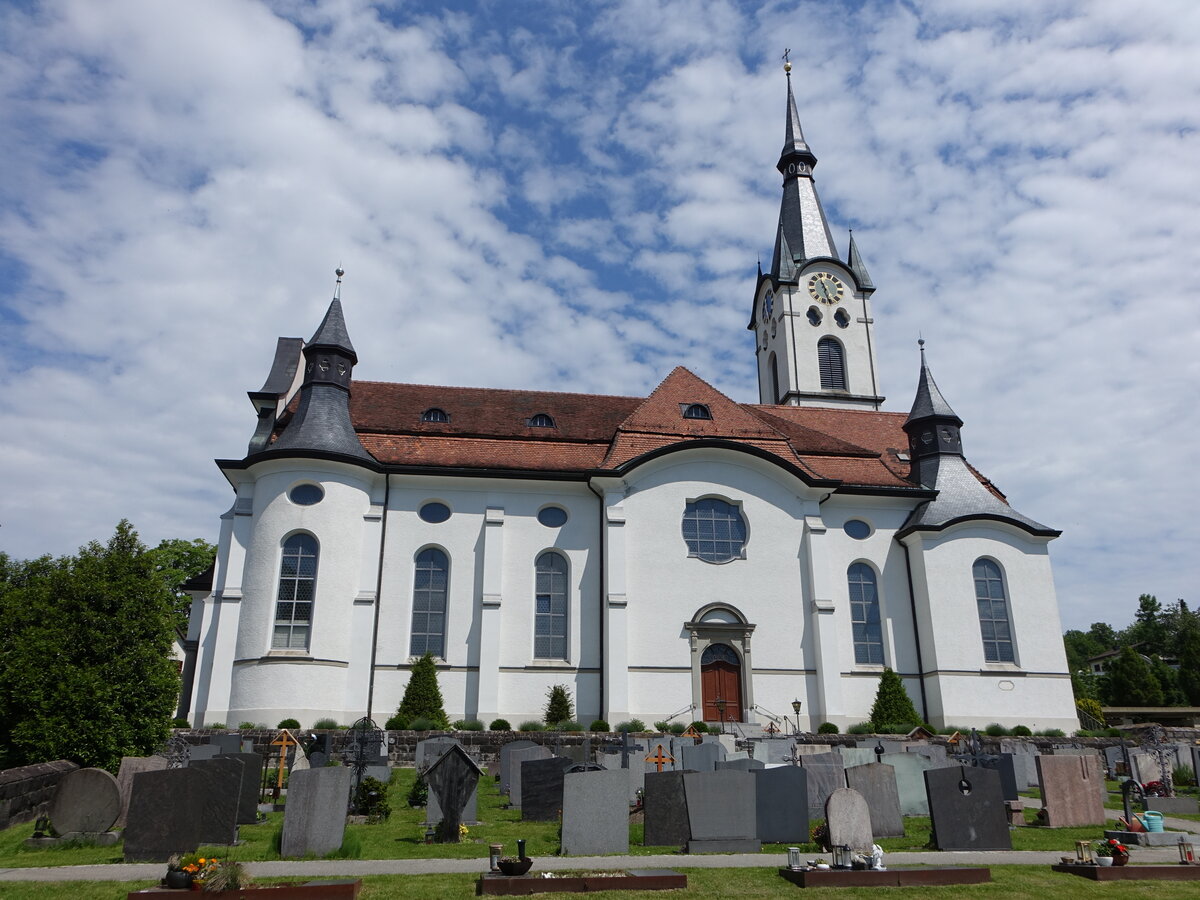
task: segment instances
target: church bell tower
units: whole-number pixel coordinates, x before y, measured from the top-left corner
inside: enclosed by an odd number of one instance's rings
[[[851,233],[846,260],[839,258],[812,174],[818,159],[804,139],[793,93],[790,62],[784,62],[787,79],[787,113],[785,141],[777,166],[783,178],[783,192],[770,271],[759,273],[748,330],[755,331],[760,402],[764,404],[879,409],[882,403],[871,331],[870,297],[875,290]]]

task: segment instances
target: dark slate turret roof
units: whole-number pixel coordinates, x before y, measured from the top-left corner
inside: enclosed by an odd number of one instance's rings
[[[349,356],[356,365],[358,360],[345,324],[340,299],[334,298],[331,302],[324,318],[307,345],[309,347],[341,350]]]
[[[859,288],[864,291],[874,291],[875,287],[863,262],[851,230],[849,239],[848,258],[849,266],[858,281]]]
[[[944,398],[937,385],[927,364],[923,339],[920,343],[921,367],[917,391],[907,422],[911,423],[928,418],[946,418],[954,420],[960,427],[963,423]]]

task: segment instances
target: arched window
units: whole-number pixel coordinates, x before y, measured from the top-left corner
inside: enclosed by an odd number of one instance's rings
[[[711,420],[712,416],[707,405],[696,403],[686,405],[682,415],[686,419],[694,419]]]
[[[973,570],[976,598],[985,658],[986,662],[1014,662],[1015,660],[1007,603],[1001,570],[995,562],[981,558],[974,563]]]
[[[429,408],[422,413],[421,422],[438,423],[449,423],[449,416],[445,411],[439,408]]]
[[[780,402],[780,395],[781,393],[779,385],[778,364],[776,355],[773,352],[770,357],[770,364],[769,362],[771,386],[770,402],[776,404]]]
[[[880,612],[875,571],[865,563],[855,563],[848,568],[848,580],[853,638],[856,663],[880,665],[884,663]]]
[[[308,649],[319,551],[316,539],[308,533],[298,533],[288,538],[283,545],[272,644],[272,649]]]
[[[844,358],[844,350],[841,344],[835,339],[831,337],[823,337],[818,343],[817,347],[821,386],[825,390],[847,390],[847,385]]]
[[[721,563],[744,557],[744,549],[746,538],[746,525],[739,508],[719,498],[707,498],[686,503],[682,526],[682,532],[690,554],[708,562]]]
[[[567,580],[567,561],[559,552],[548,551],[537,557],[536,564],[534,657],[546,659],[567,659],[567,603],[568,599]]]
[[[538,413],[531,417],[526,421],[526,425],[530,427],[554,428],[555,424],[553,419],[549,414],[543,413]]]
[[[415,566],[410,654],[415,657],[430,652],[434,657],[445,658],[446,611],[449,563],[447,555],[439,548],[427,548],[416,555]]]

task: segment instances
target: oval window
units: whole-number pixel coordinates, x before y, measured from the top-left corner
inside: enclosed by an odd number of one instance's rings
[[[872,530],[869,524],[864,521],[856,519],[848,520],[844,525],[844,530],[847,535],[856,540],[861,540],[870,536]]]
[[[451,510],[445,503],[436,502],[429,502],[421,506],[419,510],[419,516],[424,522],[435,524],[445,522],[451,516]]]
[[[309,483],[298,485],[292,488],[288,495],[290,500],[295,504],[304,506],[313,505],[321,501],[324,495],[324,490],[318,485]]]
[[[547,506],[540,510],[537,515],[539,523],[547,527],[556,528],[561,526],[566,523],[568,516],[567,512],[560,507],[554,506]]]

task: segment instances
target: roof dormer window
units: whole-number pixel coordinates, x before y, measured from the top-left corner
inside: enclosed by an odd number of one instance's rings
[[[444,410],[434,407],[424,411],[421,416],[421,421],[429,423],[449,423],[449,416]]]
[[[549,414],[543,413],[538,413],[526,420],[527,427],[546,428],[552,428],[556,427],[553,419]]]
[[[684,404],[682,414],[685,419],[711,420],[712,416],[708,406],[700,403]]]

